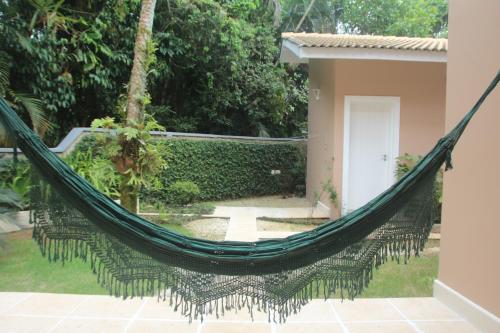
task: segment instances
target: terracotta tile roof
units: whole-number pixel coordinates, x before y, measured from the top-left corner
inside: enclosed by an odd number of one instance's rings
[[[331,34],[309,33],[292,33],[288,32],[282,34],[283,40],[287,40],[301,47],[347,48],[371,48],[386,49],[403,50],[426,51],[446,52],[448,47],[448,43],[447,39],[405,37],[385,36],[359,35],[343,35]]]

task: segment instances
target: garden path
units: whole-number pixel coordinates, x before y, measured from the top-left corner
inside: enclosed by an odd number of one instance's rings
[[[262,239],[283,238],[294,234],[297,232],[283,231],[258,231],[257,226],[257,218],[261,217],[276,218],[308,218],[312,217],[319,218],[324,218],[328,217],[328,213],[320,208],[305,207],[283,208],[259,207],[239,207],[217,206],[213,215],[219,217],[228,217],[230,218],[225,240],[238,241],[247,241],[252,242]]]

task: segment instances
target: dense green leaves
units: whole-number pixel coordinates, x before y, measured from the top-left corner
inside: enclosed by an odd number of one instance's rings
[[[68,156],[64,161],[81,176],[91,182],[96,189],[105,194],[115,199],[120,197],[119,189],[120,181],[119,175],[113,166],[109,158],[99,155],[94,154],[93,150],[89,146],[86,150],[82,149],[77,150]]]
[[[294,111],[301,112],[305,110],[303,101],[287,98],[294,86],[283,66],[277,62],[279,51],[277,40],[277,32],[271,24],[271,11],[259,1],[231,1],[178,0],[158,3],[155,22],[155,38],[158,44],[158,64],[151,82],[152,105],[150,110],[169,130],[227,134],[271,136],[297,135],[301,130],[292,125],[290,130],[286,124],[287,114]],[[302,103],[300,111],[295,107],[297,102]]]
[[[317,0],[304,20],[298,31],[334,33],[367,34],[422,37],[447,36],[447,0],[327,0]],[[312,0],[285,0],[284,5],[284,30],[294,31]]]
[[[303,142],[291,143],[250,143],[235,141],[170,139],[156,141],[157,149],[162,153],[166,166],[157,177],[162,184],[154,189],[142,189],[141,199],[153,202],[174,203],[170,186],[176,183],[189,181],[197,185],[200,191],[196,198],[200,200],[212,200],[294,192],[302,193],[305,185],[305,146]],[[69,161],[75,160],[77,156],[85,156],[90,148],[93,152],[96,160],[103,158],[110,160],[103,153],[103,149],[97,144],[94,137],[85,137],[70,156]],[[280,174],[272,174],[272,170],[279,170]],[[101,181],[105,182],[114,177],[110,176]],[[82,166],[81,169],[88,170],[90,166]],[[93,182],[91,174],[86,178]]]
[[[14,162],[11,158],[2,158],[0,155],[0,213],[11,210],[25,209],[28,199],[30,187],[31,171],[30,165],[25,161]]]
[[[198,186],[194,182],[190,181],[177,181],[168,186],[166,195],[168,196],[168,202],[178,205],[184,206],[192,203],[198,198],[200,194],[200,190]]]
[[[117,100],[129,75],[135,30],[136,15],[132,14],[123,15],[123,11],[137,12],[137,1],[91,1],[93,2],[39,0],[35,1],[15,0],[0,3],[0,51],[9,55],[14,63],[11,67],[11,79],[12,89],[27,92],[39,98],[49,119],[55,126],[54,130],[49,133],[48,142],[55,143],[74,126],[88,126],[95,117],[114,114]]]
[[[293,31],[312,0],[284,0],[277,6],[277,0],[158,0],[153,31],[156,61],[149,70],[148,87],[151,97],[148,111],[170,131],[272,136],[302,136],[306,134],[307,106],[307,68],[303,66],[295,68],[279,63],[281,31]],[[0,54],[10,60],[8,71],[11,89],[40,99],[45,113],[54,126],[45,139],[53,145],[74,126],[89,126],[93,119],[111,116],[120,121],[122,116],[120,96],[126,94],[126,85],[129,79],[140,4],[140,0],[97,0],[93,1],[71,0],[7,0],[0,3]],[[299,31],[420,36],[447,36],[447,0],[316,0]],[[0,83],[4,81],[6,70],[4,65],[0,70]],[[281,21],[274,16],[280,14]]]
[[[296,176],[301,173],[305,174],[305,170],[291,170],[302,156],[299,145],[291,144],[265,144],[219,141],[171,140],[165,142],[171,152],[161,180],[167,185],[179,180],[188,180],[197,184],[201,191],[200,200],[209,200],[246,197],[256,195],[262,195],[291,192],[295,190],[297,177],[301,182],[305,179]],[[280,170],[280,174],[272,174],[272,170]],[[161,197],[162,193],[156,193],[153,195]]]

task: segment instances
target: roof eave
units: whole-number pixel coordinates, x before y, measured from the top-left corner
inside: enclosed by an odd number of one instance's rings
[[[346,59],[369,60],[383,60],[402,61],[425,62],[432,62],[447,63],[447,52],[443,51],[412,50],[377,48],[354,48],[318,47],[305,47],[297,44],[289,40],[285,39],[282,44],[280,57],[280,61],[284,63],[308,63],[310,59]]]

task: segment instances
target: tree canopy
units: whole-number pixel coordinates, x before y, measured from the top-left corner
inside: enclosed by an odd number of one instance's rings
[[[447,37],[447,22],[448,12],[447,0],[316,0],[297,31],[312,32],[360,34],[389,35],[415,37]],[[294,32],[312,0],[285,0],[283,10],[284,30]]]
[[[301,136],[305,134],[307,114],[307,70],[305,66],[292,67],[279,63],[280,32],[295,30],[311,0],[157,0],[152,46],[156,60],[148,72],[148,89],[150,96],[147,109],[167,130],[242,135]],[[5,0],[0,3],[0,56],[7,65],[10,89],[38,98],[52,126],[45,138],[51,144],[58,142],[73,126],[89,126],[93,119],[109,116],[119,119],[124,116],[123,106],[132,64],[134,43],[141,2],[137,0]],[[447,36],[447,0],[317,0],[304,20],[299,31],[420,36]]]

